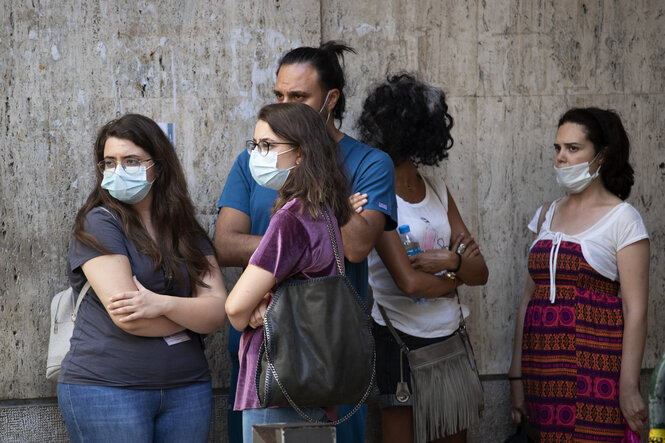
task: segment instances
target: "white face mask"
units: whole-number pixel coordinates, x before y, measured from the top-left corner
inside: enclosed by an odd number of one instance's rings
[[[154,163],[147,167],[143,166],[133,167],[128,171],[119,165],[113,170],[104,171],[101,187],[107,190],[111,196],[118,200],[128,204],[136,204],[145,198],[151,189],[152,182],[147,182],[147,169],[155,165]]]
[[[568,194],[576,194],[581,192],[587,188],[595,178],[599,177],[600,165],[592,176],[590,173],[590,165],[595,162],[598,157],[598,153],[591,161],[578,164],[571,166],[558,168],[554,167],[557,182]]]
[[[283,170],[277,168],[277,162],[278,156],[294,150],[295,148],[290,149],[279,153],[273,151],[269,152],[264,156],[259,153],[257,149],[253,150],[250,155],[249,166],[251,174],[255,181],[262,186],[270,189],[279,190],[285,182],[289,174],[291,169],[295,168],[296,164],[287,169]]]

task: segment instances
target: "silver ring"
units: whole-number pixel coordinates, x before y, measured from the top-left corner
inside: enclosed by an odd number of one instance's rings
[[[464,253],[465,249],[466,249],[466,245],[463,243],[461,243],[457,249],[457,253],[461,254]]]

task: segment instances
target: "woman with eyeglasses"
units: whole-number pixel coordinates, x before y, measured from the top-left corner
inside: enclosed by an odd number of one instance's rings
[[[71,441],[140,442],[166,441],[207,442],[212,406],[211,378],[203,349],[203,337],[224,325],[226,292],[210,239],[194,216],[195,210],[188,194],[185,177],[173,147],[158,125],[148,117],[130,113],[102,126],[93,148],[97,166],[95,187],[76,216],[67,263],[67,271],[72,288],[80,292],[86,281],[92,285],[81,304],[68,353],[63,361],[58,383],[58,401]]]
[[[344,253],[339,228],[350,219],[352,212],[348,199],[348,185],[339,162],[337,146],[327,134],[321,116],[307,105],[298,103],[282,103],[264,106],[259,112],[253,140],[247,142],[250,153],[249,167],[252,175],[259,185],[280,191],[273,207],[270,224],[248,265],[231,292],[226,303],[226,311],[234,328],[243,331],[240,344],[240,367],[234,409],[242,411],[244,442],[252,442],[252,426],[256,424],[305,421],[294,409],[285,407],[261,409],[257,394],[255,376],[260,347],[263,341],[263,316],[269,303],[270,293],[283,281],[289,279],[302,280],[338,274],[326,218],[326,212],[332,222],[341,257]],[[303,408],[304,412],[314,419],[325,420],[327,416],[325,410],[318,408]]]

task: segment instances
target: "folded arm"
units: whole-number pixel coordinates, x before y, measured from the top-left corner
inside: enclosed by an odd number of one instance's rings
[[[384,231],[386,223],[386,215],[377,210],[366,209],[359,213],[355,212],[351,219],[341,229],[343,243],[345,256],[349,261],[356,263],[360,262],[365,259],[374,247],[377,242]]]
[[[209,270],[203,277],[203,281],[208,287],[198,285],[192,289],[192,297],[181,297],[158,294],[147,289],[134,276],[134,282],[138,290],[118,293],[111,297],[107,308],[112,315],[123,315],[118,321],[123,324],[142,319],[151,319],[163,316],[185,328],[201,334],[210,334],[223,325],[225,318],[224,305],[227,295],[220,270],[215,257],[211,255],[207,257],[209,265]]]
[[[228,207],[222,207],[219,212],[216,224],[214,243],[218,261],[221,267],[233,266],[242,267],[247,266],[250,258],[260,243],[262,236],[251,235],[251,220],[249,216],[240,210]]]
[[[108,307],[111,297],[121,292],[137,291],[137,287],[133,281],[131,268],[128,258],[123,255],[114,254],[99,256],[89,260],[82,265],[82,270],[104,307],[109,311]],[[151,337],[158,337],[170,335],[185,329],[184,327],[163,316],[147,319],[140,319],[124,322],[120,321],[126,314],[113,314],[109,312],[112,321],[120,328],[133,335]]]
[[[434,273],[442,271],[455,269],[460,266],[455,275],[462,280],[466,285],[473,286],[486,284],[488,277],[488,270],[479,248],[462,219],[454,200],[448,191],[448,211],[447,215],[451,228],[451,235],[450,250],[430,250],[410,257],[412,263],[415,268],[430,273]],[[455,252],[463,242],[465,246],[464,251],[460,253],[461,259]]]
[[[273,274],[257,266],[249,264],[234,286],[226,301],[225,309],[231,323],[235,329],[242,331],[249,325],[252,315],[257,307],[263,303],[266,295],[276,285],[276,280]]]
[[[433,275],[417,270],[412,267],[396,230],[392,230],[383,232],[376,246],[376,250],[397,286],[408,295],[429,298],[435,298],[450,292],[462,283],[458,280],[453,280],[446,277]]]

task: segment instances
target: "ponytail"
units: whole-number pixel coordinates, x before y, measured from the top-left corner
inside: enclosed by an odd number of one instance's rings
[[[334,89],[339,89],[339,97],[333,111],[333,117],[338,120],[342,121],[346,103],[344,94],[345,78],[342,66],[344,61],[344,52],[356,53],[353,48],[341,42],[335,41],[327,41],[318,48],[310,47],[299,47],[288,52],[280,59],[278,70],[284,65],[304,63],[312,65],[316,70],[318,74],[321,88],[327,91]]]

